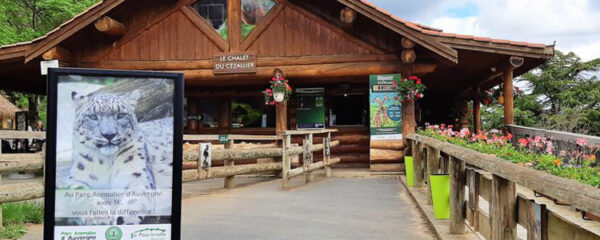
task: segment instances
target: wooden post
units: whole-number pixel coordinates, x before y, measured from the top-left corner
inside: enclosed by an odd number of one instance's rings
[[[536,212],[535,211],[535,201],[530,199],[527,203],[526,207],[527,207],[526,211],[527,215],[527,223],[522,224],[527,227],[527,240],[542,240],[541,231],[542,230],[538,228]],[[543,211],[543,210],[540,206],[540,211]],[[544,214],[543,212],[541,213]]]
[[[403,101],[402,104],[402,133],[404,137],[410,133],[415,133],[416,129],[415,108],[414,101]],[[405,138],[403,138],[404,140],[405,146],[408,146]]]
[[[224,186],[226,189],[230,189],[235,188],[235,182],[234,180],[235,176],[229,176],[224,178]],[[233,149],[233,145],[235,144],[233,139],[230,139],[225,146],[225,149]],[[224,160],[224,166],[234,166],[234,161],[232,160]]]
[[[234,52],[241,51],[240,47],[242,38],[242,32],[241,13],[242,15],[241,8],[241,1],[229,1],[228,8],[228,35],[229,41],[230,51]]]
[[[423,187],[424,183],[423,161],[422,144],[415,141],[412,141],[412,151],[413,157],[414,163],[413,161],[414,175],[414,186],[417,187]]]
[[[330,158],[330,156],[327,156],[325,146],[324,144],[323,152],[324,160],[323,160],[325,164],[325,171],[326,177],[330,177],[332,176],[331,167],[329,164]],[[327,135],[327,140],[328,138],[330,142],[331,140],[331,133],[330,131]],[[325,144],[325,137],[323,143]]]
[[[306,141],[305,143],[309,145],[309,151],[312,151],[313,135],[312,133],[305,135],[306,139]],[[306,183],[310,183],[310,182],[314,181],[314,175],[312,171],[308,171],[305,173],[306,179]],[[304,158],[303,165],[306,167],[308,167],[309,163]],[[312,152],[308,153],[306,153],[312,155]]]
[[[479,173],[471,170],[472,171],[468,171],[469,175],[469,194],[468,203],[471,210],[471,219],[470,224],[475,231],[479,231],[479,182],[480,180]]]
[[[493,175],[492,182],[490,212],[492,235],[492,240],[517,240],[516,229],[516,206],[517,202],[516,193],[516,186],[513,182],[495,175]]]
[[[514,103],[513,94],[513,72],[514,66],[510,65],[505,68],[503,75],[504,89],[504,124],[509,125],[514,124],[514,106],[513,101]]]
[[[287,124],[288,126],[287,119],[287,101],[282,101],[284,102],[277,103],[276,106],[276,134],[279,135],[287,130]]]
[[[473,131],[474,133],[478,133],[482,128],[481,113],[481,106],[480,99],[477,97],[476,96],[473,100],[473,124],[474,122]]]
[[[426,174],[428,185],[430,185],[430,176],[433,174],[437,174],[439,169],[439,158],[440,154],[439,150],[429,146],[427,146],[427,176]],[[431,191],[431,186],[427,187],[428,196],[427,203],[429,205],[433,205]]]
[[[291,156],[289,156],[288,151],[288,150],[291,145],[291,136],[289,135],[284,135],[284,137],[282,147],[282,152],[283,150],[282,157],[282,173],[281,171],[282,179],[282,188],[286,188],[289,187],[289,179],[288,172],[290,171],[291,165]]]
[[[449,229],[451,234],[464,234],[466,229],[465,219],[464,215],[465,211],[465,191],[466,181],[465,164],[463,160],[457,159],[453,157],[449,157],[449,171],[451,184],[450,193],[450,206],[451,210],[450,219]]]

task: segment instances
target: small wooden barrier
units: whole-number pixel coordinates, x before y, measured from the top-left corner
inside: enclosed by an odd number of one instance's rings
[[[340,158],[331,158],[329,154],[326,153],[327,149],[325,147],[325,139],[329,139],[331,148],[339,145],[339,140],[331,141],[331,132],[338,132],[334,129],[324,129],[322,130],[317,130],[309,131],[305,130],[287,131],[282,134],[284,139],[283,145],[282,170],[282,187],[285,188],[289,187],[289,180],[294,177],[304,174],[306,175],[306,183],[311,183],[314,179],[313,171],[318,169],[325,168],[326,176],[331,177],[331,165],[335,164],[340,162]],[[303,135],[305,136],[302,148],[303,158],[304,156],[303,165],[304,166],[292,169],[291,158],[295,156],[290,150],[295,148],[291,143],[291,138],[295,135]],[[312,163],[312,152],[323,151],[323,160],[320,162]],[[326,135],[322,144],[313,144],[313,139],[314,135],[322,135]]]
[[[464,234],[468,225],[488,240],[510,240],[517,239],[517,225],[524,227],[528,233],[523,239],[549,240],[560,239],[600,239],[600,222],[586,221],[574,209],[582,210],[600,216],[600,189],[571,180],[558,177],[526,167],[520,166],[494,156],[478,152],[417,134],[408,134],[406,137],[410,142],[414,159],[415,187],[426,187],[428,175],[438,173],[449,173],[451,181],[450,203],[451,207],[451,217],[449,221],[450,234]],[[534,197],[534,191],[571,206],[560,206],[545,198]],[[487,209],[481,209],[485,202]],[[432,199],[429,191],[428,199]]]

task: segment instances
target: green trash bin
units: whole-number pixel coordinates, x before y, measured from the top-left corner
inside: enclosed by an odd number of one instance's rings
[[[434,214],[436,219],[450,219],[450,176],[447,174],[431,174],[430,177],[430,184],[433,203],[434,210]]]
[[[407,184],[408,187],[414,187],[414,160],[412,156],[405,156],[404,159],[405,164],[405,168]]]

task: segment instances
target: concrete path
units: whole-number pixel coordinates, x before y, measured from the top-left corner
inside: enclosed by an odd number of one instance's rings
[[[397,179],[344,179],[338,178],[320,179],[308,185],[303,185],[304,177],[297,177],[293,182],[297,187],[290,190],[280,190],[280,180],[267,182],[214,195],[207,195],[185,200],[183,206],[182,239],[224,240],[237,239],[277,240],[288,239],[332,240],[337,239],[401,239],[418,240],[435,238],[406,192]]]
[[[249,239],[265,240],[274,239],[331,240],[340,239],[402,239],[415,240],[436,239],[429,227],[396,177],[384,176],[372,178],[330,178],[326,179],[321,176],[314,182],[308,185],[304,184],[304,177],[297,177],[292,182],[292,188],[288,190],[281,190],[280,179],[258,178],[241,178],[235,180],[242,185],[234,190],[222,190],[222,178],[184,185],[184,195],[182,217],[182,240],[226,240]],[[41,240],[41,227],[34,226],[23,240]]]

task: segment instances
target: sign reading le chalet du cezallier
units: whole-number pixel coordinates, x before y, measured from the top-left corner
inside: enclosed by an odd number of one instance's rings
[[[215,55],[214,60],[214,74],[223,74],[246,73],[256,73],[256,57],[254,53],[236,53],[232,54],[219,54]]]

